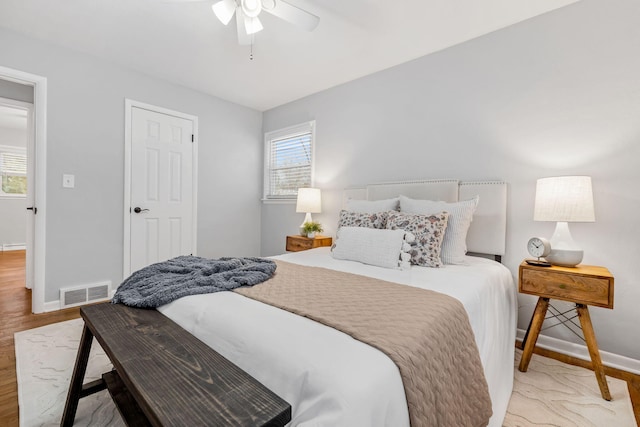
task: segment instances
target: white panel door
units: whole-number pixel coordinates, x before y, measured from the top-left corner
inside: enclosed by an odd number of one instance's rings
[[[153,263],[163,261],[176,256],[194,253],[193,219],[194,175],[193,121],[175,116],[133,107],[131,111],[131,173],[130,228],[130,271],[132,272]]]

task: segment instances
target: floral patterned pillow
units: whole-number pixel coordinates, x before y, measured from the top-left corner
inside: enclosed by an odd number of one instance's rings
[[[348,227],[363,227],[379,229],[385,229],[387,220],[388,212],[368,213],[357,212],[342,210],[340,213],[338,228],[345,226]]]
[[[411,257],[411,263],[415,265],[431,267],[441,267],[443,264],[440,256],[442,243],[449,216],[448,212],[442,212],[430,215],[410,214],[399,212],[388,212],[386,227],[388,229],[402,229],[411,233],[415,236],[415,240],[410,251]]]

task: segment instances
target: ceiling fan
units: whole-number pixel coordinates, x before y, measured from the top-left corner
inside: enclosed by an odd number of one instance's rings
[[[301,28],[307,31],[313,31],[317,26],[319,22],[319,17],[282,0],[221,0],[212,5],[213,11],[217,17],[224,25],[228,25],[235,13],[236,18],[238,41],[240,45],[248,45],[252,43],[252,35],[262,30],[263,26],[259,18],[260,13],[264,11]]]

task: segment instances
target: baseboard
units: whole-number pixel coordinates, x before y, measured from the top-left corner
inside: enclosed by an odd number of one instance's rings
[[[22,250],[26,250],[26,244],[3,244],[1,245],[0,246],[0,251],[11,251]]]
[[[587,361],[591,361],[587,346],[543,335],[539,335],[536,346],[550,350]],[[600,350],[600,354],[603,365],[640,375],[640,360],[635,359]],[[518,328],[516,339],[520,341],[524,338],[525,330]]]
[[[44,312],[49,312],[59,310],[61,309],[60,301],[58,300],[55,301],[45,302],[44,307]]]

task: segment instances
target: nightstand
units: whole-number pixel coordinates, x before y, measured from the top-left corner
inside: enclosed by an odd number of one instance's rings
[[[293,252],[302,251],[319,247],[324,247],[332,245],[332,239],[331,237],[316,235],[316,238],[309,238],[304,236],[296,235],[291,235],[286,237],[286,251],[291,251]]]
[[[602,397],[606,400],[612,400],[608,387],[588,309],[588,305],[613,309],[614,279],[610,272],[604,267],[581,265],[572,268],[554,266],[550,267],[540,267],[529,265],[524,262],[519,266],[519,292],[538,296],[539,298],[523,341],[523,352],[519,367],[519,371],[526,372],[551,299],[558,299],[574,303],[591,359],[593,368],[599,385]],[[572,320],[563,315],[567,313],[558,313],[555,317],[564,317],[561,323]]]

